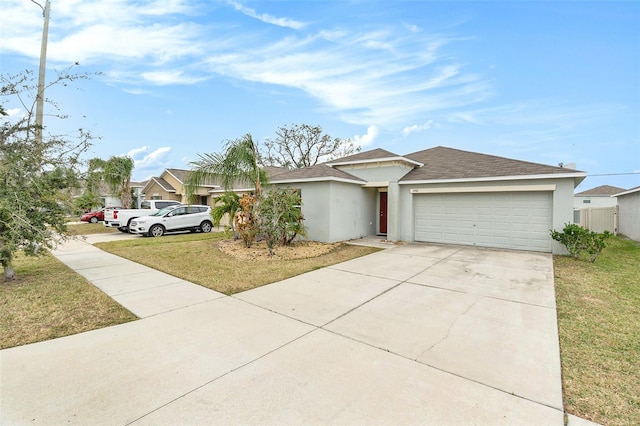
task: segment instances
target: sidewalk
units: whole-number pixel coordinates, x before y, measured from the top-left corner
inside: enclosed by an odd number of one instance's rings
[[[94,242],[136,238],[140,238],[129,234],[100,234],[88,236],[86,241],[80,240],[70,240],[53,252],[54,256],[81,275],[134,314],[140,318],[144,318],[223,297],[225,295],[206,288],[183,280],[103,251],[93,246]]]

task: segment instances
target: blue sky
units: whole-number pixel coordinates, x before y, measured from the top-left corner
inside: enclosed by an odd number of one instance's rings
[[[329,136],[354,139],[365,150],[380,147],[401,155],[439,145],[547,164],[574,163],[589,175],[578,191],[605,184],[628,188],[640,185],[640,1],[534,1],[343,1],[51,0],[47,77],[78,61],[77,71],[103,74],[88,81],[49,93],[72,118],[62,121],[45,120],[45,125],[59,133],[82,126],[100,137],[87,157],[131,156],[136,162],[133,178],[141,181],[167,168],[186,168],[200,154],[220,151],[224,141],[251,133],[257,142],[274,137],[277,127],[294,124],[320,125]],[[29,0],[0,0],[0,66],[3,74],[37,69],[43,20],[41,10]],[[20,114],[17,104],[10,111]]]

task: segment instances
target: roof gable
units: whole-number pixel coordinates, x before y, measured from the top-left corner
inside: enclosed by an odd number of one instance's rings
[[[359,162],[363,161],[370,160],[382,159],[392,157],[400,157],[396,154],[386,150],[379,148],[375,149],[358,153],[348,156],[337,159],[331,160],[324,164],[342,163],[346,163]]]
[[[144,189],[146,191],[148,186],[149,186],[153,183],[155,183],[160,186],[163,190],[167,192],[171,192],[175,193],[176,189],[164,179],[160,177],[153,177],[151,178],[150,178],[147,184]]]
[[[365,183],[366,181],[341,170],[331,167],[325,163],[321,163],[313,166],[291,170],[287,172],[279,174],[273,179],[273,183],[283,183],[289,181],[325,180],[343,180],[352,181],[356,183]]]
[[[411,181],[446,180],[487,178],[521,176],[556,175],[583,173],[576,170],[506,158],[438,146],[404,156],[425,165],[414,169],[402,178],[402,182]]]

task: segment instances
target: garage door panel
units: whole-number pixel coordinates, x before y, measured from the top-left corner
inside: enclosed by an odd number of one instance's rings
[[[414,194],[414,240],[421,241],[460,244],[542,251],[547,252],[551,250],[549,231],[551,227],[552,207],[552,197],[550,192],[500,193]]]

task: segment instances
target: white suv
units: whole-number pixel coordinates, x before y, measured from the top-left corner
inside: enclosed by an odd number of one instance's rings
[[[189,230],[193,232],[198,231],[207,233],[212,231],[212,225],[210,213],[211,211],[210,207],[205,205],[173,205],[162,209],[152,215],[140,217],[133,219],[130,224],[129,229],[131,233],[156,237],[162,236],[165,232]]]

